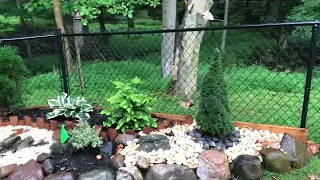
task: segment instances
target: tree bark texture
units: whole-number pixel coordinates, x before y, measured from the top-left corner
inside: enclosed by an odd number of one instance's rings
[[[228,24],[228,18],[229,4],[229,0],[225,0],[225,5],[224,20],[224,26],[227,26]],[[227,36],[227,30],[225,30],[227,29],[223,30],[222,38],[221,47],[221,52],[224,53],[225,51],[226,42]]]
[[[162,77],[164,78],[168,78],[172,73],[172,67],[174,62],[175,56],[175,33],[163,33],[162,46],[161,56],[162,58],[161,64],[162,70]],[[163,30],[164,29],[175,29],[176,27],[176,8],[177,10],[176,1],[174,0],[163,0],[162,5]]]
[[[65,29],[64,27],[62,14],[61,9],[61,4],[60,0],[53,0],[54,10],[56,25],[61,29],[61,33],[65,33]],[[67,66],[67,71],[70,75],[71,74],[73,65],[73,62],[70,48],[68,39],[66,38],[68,37],[64,37],[63,40],[64,49]]]
[[[178,42],[177,43],[177,47],[174,65],[173,70],[173,86],[171,89],[172,94],[180,96],[184,96],[190,99],[193,94],[197,91],[199,54],[201,44],[204,33],[203,31],[196,31],[192,32],[184,32],[180,33]],[[213,4],[213,0],[189,0],[187,9],[183,19],[182,28],[187,28],[202,27],[206,26],[208,20],[203,18],[202,14],[205,12],[210,11],[211,7]]]

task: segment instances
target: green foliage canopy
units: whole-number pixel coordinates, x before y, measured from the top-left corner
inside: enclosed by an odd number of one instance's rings
[[[292,9],[292,10],[286,19],[290,22],[302,22],[319,20],[320,18],[320,1],[318,0],[309,0],[302,4]],[[297,27],[293,32],[293,34],[291,34],[295,37],[299,37],[308,40],[310,40],[311,34],[310,27]]]
[[[134,0],[136,1],[128,0],[62,0],[62,11],[64,14],[68,14],[72,15],[75,10],[79,11],[80,15],[84,17],[83,22],[85,25],[88,20],[96,18],[101,12],[99,7],[105,7],[108,13],[115,14],[121,14],[127,17],[131,18],[133,17],[133,13],[136,7],[141,5],[145,5],[155,7],[160,4],[160,0]],[[29,12],[53,9],[53,5],[52,0],[32,0],[24,5]]]

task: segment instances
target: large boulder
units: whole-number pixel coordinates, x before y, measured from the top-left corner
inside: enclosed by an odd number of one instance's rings
[[[196,172],[197,176],[201,179],[218,179],[222,180],[229,179],[231,178],[231,174],[230,172],[228,159],[226,154],[222,152],[215,150],[205,150],[200,154],[199,159],[198,168],[197,166]]]
[[[44,177],[41,164],[37,163],[35,160],[31,160],[26,163],[27,164],[21,165],[19,165],[16,169],[8,178],[8,180],[20,180],[24,179],[33,180],[42,180]]]
[[[52,155],[48,153],[40,153],[42,154],[38,155],[36,160],[41,163],[45,160],[51,157],[52,157]]]
[[[43,161],[42,168],[43,172],[47,175],[54,173],[55,169],[55,165],[52,159],[47,159]]]
[[[111,169],[95,169],[97,170],[93,170],[80,175],[79,174],[78,180],[114,180],[115,178],[115,172]]]
[[[138,148],[139,151],[152,152],[150,151],[162,149],[165,150],[169,150],[170,148],[170,144],[169,140],[166,136],[162,135],[145,135],[140,137],[138,143],[140,145]]]
[[[135,166],[130,166],[132,167],[122,167],[118,169],[117,173],[116,180],[143,180],[143,178],[142,174],[139,169]]]
[[[125,156],[121,155],[114,155],[111,159],[111,166],[116,169],[120,169],[118,168],[123,167],[125,166],[124,162],[125,158]]]
[[[116,137],[115,142],[118,144],[123,144],[127,145],[128,140],[129,141],[133,141],[136,137],[135,135],[124,134],[120,134]]]
[[[7,177],[14,172],[17,167],[17,164],[9,164],[11,165],[4,166],[0,168],[0,180],[1,178],[5,178]]]
[[[290,171],[291,170],[290,163],[285,153],[278,149],[271,148],[267,148],[260,151],[261,154],[263,159],[263,163],[262,164],[264,168],[272,172],[281,173],[286,173]]]
[[[74,174],[71,172],[60,171],[60,172],[55,173],[45,177],[43,180],[74,180],[76,179]]]
[[[180,165],[161,164],[157,164],[151,167],[150,167],[145,177],[145,180],[190,180],[197,180],[197,177],[194,171],[186,166]]]
[[[260,158],[256,156],[246,155],[241,155],[234,159],[231,165],[231,171],[234,177],[240,180],[258,180],[262,179],[263,174],[262,169]]]
[[[308,162],[311,157],[311,155],[308,150],[306,146],[299,140],[295,138],[288,134],[284,134],[284,135],[281,142],[281,146],[284,151],[286,154],[290,162],[290,165],[295,168],[301,168],[305,166]]]

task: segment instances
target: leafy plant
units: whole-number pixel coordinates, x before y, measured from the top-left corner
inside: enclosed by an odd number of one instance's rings
[[[292,10],[289,14],[287,18],[288,22],[303,22],[314,21],[320,18],[320,1],[316,0],[309,0],[294,8]],[[295,27],[295,29],[292,34],[293,36],[298,38],[299,40],[302,39],[308,42],[310,41],[311,33],[311,27],[309,26],[302,26],[300,27]]]
[[[67,118],[77,118],[81,120],[86,120],[90,119],[89,111],[90,112],[94,111],[93,110],[92,106],[83,98],[77,97],[76,99],[72,98],[65,93],[63,94],[58,96],[57,99],[49,99],[48,102],[49,106],[54,109],[53,112],[49,112],[47,115],[47,118],[50,119],[60,116],[64,116]]]
[[[200,127],[200,131],[222,138],[230,135],[233,129],[233,124],[231,118],[231,111],[229,105],[227,91],[227,86],[225,81],[223,72],[221,59],[221,55],[220,51],[216,48],[216,55],[210,68],[204,78],[200,94],[200,98],[199,111],[196,117],[196,121]]]
[[[152,101],[152,98],[142,93],[138,93],[136,88],[134,87],[141,83],[141,81],[139,78],[135,78],[126,83],[115,81],[113,83],[116,87],[118,91],[115,95],[106,100],[110,103],[110,109],[102,110],[101,114],[109,116],[108,121],[104,122],[104,126],[110,127],[117,124],[116,129],[124,132],[129,129],[141,130],[143,127],[148,126],[157,127],[157,123],[153,120],[149,112],[151,109],[148,104]]]
[[[94,128],[90,127],[89,123],[85,120],[86,121],[80,121],[80,126],[77,128],[70,131],[70,136],[71,136],[70,140],[72,144],[72,146],[76,148],[77,149],[82,149],[90,146],[94,148],[99,147],[102,143],[102,141],[98,133]]]
[[[29,72],[25,65],[24,64],[22,59],[18,54],[16,48],[9,46],[3,46],[1,47],[0,48],[0,94],[1,92],[0,101],[0,107],[4,108],[8,108],[16,103],[19,103],[20,99],[20,88],[19,88],[21,83]]]

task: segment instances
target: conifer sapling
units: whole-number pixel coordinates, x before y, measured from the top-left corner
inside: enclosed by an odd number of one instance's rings
[[[209,70],[205,76],[203,81],[202,88],[200,94],[200,101],[199,110],[196,119],[197,123],[200,127],[200,131],[211,135],[216,136],[221,138],[229,136],[232,132],[234,128],[231,117],[231,113],[229,105],[227,90],[227,86],[225,81],[222,67],[221,56],[220,52],[217,48],[215,51],[215,56]]]

